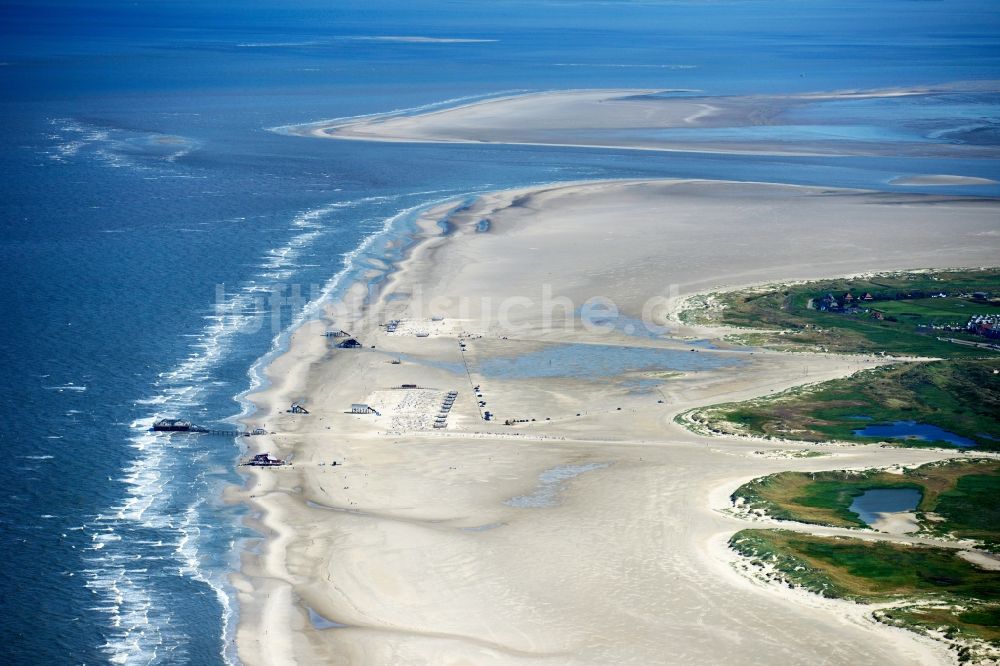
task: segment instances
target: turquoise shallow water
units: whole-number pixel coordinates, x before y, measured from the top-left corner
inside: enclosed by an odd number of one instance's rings
[[[260,364],[284,345],[289,329],[347,283],[368,256],[382,256],[422,205],[491,189],[587,178],[692,177],[876,188],[914,171],[1000,178],[997,159],[781,158],[496,146],[399,145],[317,141],[281,135],[266,128],[475,99],[505,91],[600,87],[683,88],[725,94],[865,88],[993,78],[1000,67],[998,8],[986,2],[918,3],[732,3],[594,3],[297,2],[63,2],[40,0],[5,5],[0,54],[3,231],[0,251],[5,350],[0,401],[5,480],[0,539],[10,575],[0,580],[0,634],[9,663],[217,664],[236,660],[230,643],[238,612],[227,578],[256,535],[243,526],[244,510],[221,502],[222,489],[241,480],[232,470],[243,443],[230,438],[152,435],[146,429],[155,416],[181,415],[206,425],[229,428],[245,407],[238,396],[260,383]],[[881,127],[912,134],[939,111],[913,108],[900,125],[890,110],[862,105],[843,109],[844,127]],[[948,99],[950,117],[969,125],[980,122],[963,102]],[[653,363],[612,352],[604,371]],[[571,351],[535,359],[544,374],[548,361],[574,367]],[[654,363],[704,363],[709,355],[687,352]],[[964,195],[999,194],[998,188],[934,188]],[[824,125],[830,118],[795,118],[800,126]],[[430,37],[422,42],[365,38],[395,36]],[[516,362],[496,372],[530,373]],[[485,41],[440,42],[454,36]]]

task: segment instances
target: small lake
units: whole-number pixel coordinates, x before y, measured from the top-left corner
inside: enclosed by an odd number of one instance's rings
[[[944,441],[959,447],[972,447],[976,445],[975,441],[950,432],[933,425],[923,424],[913,421],[898,421],[888,424],[875,424],[853,431],[854,435],[866,437],[889,439],[914,439],[926,441]]]
[[[869,490],[856,497],[848,509],[858,515],[862,521],[871,526],[879,520],[880,514],[891,513],[908,513],[914,511],[920,502],[922,495],[919,490],[911,488],[882,488]]]

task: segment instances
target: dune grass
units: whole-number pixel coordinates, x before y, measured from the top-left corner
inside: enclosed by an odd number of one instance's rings
[[[771,568],[775,577],[829,598],[841,598],[868,603],[908,600],[930,602],[901,607],[890,611],[887,617],[915,628],[932,629],[946,628],[964,635],[993,642],[1000,641],[1000,627],[997,622],[1000,605],[1000,573],[981,569],[957,556],[956,552],[949,549],[838,537],[824,537],[782,530],[752,530],[740,531],[731,538],[730,546],[742,555]]]
[[[951,360],[886,366],[860,372],[852,376],[747,402],[718,405],[700,410],[696,417],[714,430],[734,430],[743,434],[818,442],[832,440],[871,443],[880,440],[854,433],[870,424],[912,421],[935,426],[974,442],[976,450],[1000,450],[1000,358]],[[913,439],[888,439],[889,443],[901,446],[955,447],[954,442]]]
[[[855,498],[868,490],[878,488],[912,488],[921,492],[921,501],[917,508],[922,529],[930,533],[980,541],[986,549],[1000,550],[1000,461],[989,459],[969,459],[931,463],[896,474],[878,470],[857,471],[783,472],[756,479],[741,486],[732,494],[731,499],[747,508],[764,512],[775,519],[842,527],[865,527],[864,523],[849,508]]]

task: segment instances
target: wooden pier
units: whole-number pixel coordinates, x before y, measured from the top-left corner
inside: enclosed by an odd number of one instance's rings
[[[149,430],[153,432],[197,434],[204,434],[228,436],[240,436],[247,437],[268,434],[264,429],[258,428],[248,431],[208,428],[194,424],[189,421],[178,419],[158,419]]]

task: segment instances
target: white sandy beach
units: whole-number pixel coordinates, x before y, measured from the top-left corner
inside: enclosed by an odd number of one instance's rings
[[[713,181],[610,181],[556,185],[486,195],[450,217],[450,234],[436,224],[454,205],[426,213],[419,242],[364,309],[302,326],[288,351],[269,367],[270,388],[252,397],[259,410],[250,423],[275,433],[253,441],[293,465],[255,471],[241,497],[255,509],[264,538],[234,581],[240,593],[239,657],[245,664],[327,663],[350,664],[940,664],[951,659],[938,643],[870,621],[866,608],[754,582],[737,571],[726,539],[752,522],[727,510],[731,491],[751,478],[778,471],[921,464],[961,453],[871,446],[810,446],[829,455],[815,458],[787,458],[780,452],[806,445],[695,435],[673,422],[673,416],[691,407],[764,395],[800,384],[839,377],[879,362],[871,358],[716,349],[685,341],[711,332],[685,328],[670,318],[679,298],[698,292],[749,284],[908,268],[969,267],[994,264],[1000,247],[997,201]],[[668,325],[671,336],[651,336],[609,325],[608,301],[629,319]],[[363,349],[337,349],[321,332],[344,327],[362,343]],[[614,361],[627,354],[663,354],[665,367]],[[459,393],[442,429],[431,426],[448,391]],[[353,402],[371,404],[380,414],[349,414]],[[308,416],[285,413],[292,400],[308,406]],[[391,334],[379,324],[395,319],[402,325]],[[699,111],[694,107],[677,111],[677,122]]]

